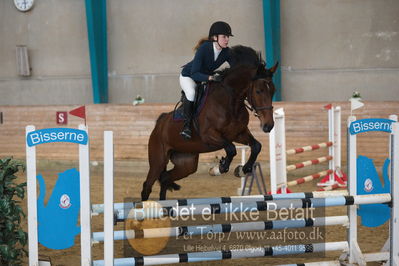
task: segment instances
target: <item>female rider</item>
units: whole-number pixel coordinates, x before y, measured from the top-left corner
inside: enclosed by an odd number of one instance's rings
[[[232,34],[231,28],[228,23],[221,21],[217,21],[211,25],[209,32],[208,37],[200,40],[195,48],[196,52],[193,60],[185,65],[184,65],[179,78],[180,85],[185,94],[186,98],[183,102],[184,120],[183,130],[179,133],[186,139],[190,139],[192,134],[191,127],[191,123],[194,110],[193,109],[193,105],[197,83],[209,81],[219,81],[215,75],[214,77],[214,71],[218,68],[225,62],[229,62],[230,58],[228,45],[230,36],[234,36]]]

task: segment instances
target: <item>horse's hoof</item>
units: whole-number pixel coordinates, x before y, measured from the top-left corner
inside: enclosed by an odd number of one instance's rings
[[[174,183],[172,183],[168,185],[168,189],[171,191],[176,190],[174,191],[180,190],[181,186],[173,182]]]
[[[252,167],[250,166],[246,166],[244,165],[242,169],[242,170],[244,174],[244,176],[248,173],[252,173]]]
[[[217,165],[209,169],[209,175],[212,176],[220,176],[221,174],[219,167],[219,165]]]
[[[235,169],[234,171],[234,175],[237,177],[245,177],[245,173],[243,171],[243,167],[242,165],[238,165]]]

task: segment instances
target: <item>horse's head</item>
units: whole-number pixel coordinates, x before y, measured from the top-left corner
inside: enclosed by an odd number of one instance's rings
[[[277,69],[279,63],[276,63],[272,68],[268,69],[265,66],[265,64],[260,64],[257,71],[256,75],[251,83],[247,93],[247,98],[248,102],[251,106],[256,116],[260,119],[261,127],[264,132],[270,132],[274,125],[273,114],[273,110],[272,99],[275,91],[275,87],[272,79],[273,75]]]
[[[272,99],[275,91],[275,87],[272,80],[273,75],[277,69],[278,63],[268,70],[265,63],[260,54],[250,47],[239,45],[230,48],[231,58],[230,63],[231,69],[225,72],[226,82],[230,87],[235,87],[239,98],[243,99],[247,98],[247,100],[255,114],[259,118],[261,123],[261,127],[264,132],[270,132],[274,126],[273,113]]]

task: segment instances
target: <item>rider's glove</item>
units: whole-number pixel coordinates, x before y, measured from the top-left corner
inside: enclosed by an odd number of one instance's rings
[[[219,74],[217,73],[213,75],[210,80],[216,82],[221,82],[222,80],[222,76]]]

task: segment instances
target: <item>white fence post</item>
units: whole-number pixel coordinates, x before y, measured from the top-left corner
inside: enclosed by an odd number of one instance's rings
[[[334,108],[334,144],[333,142],[334,152],[333,156],[334,162],[334,168],[329,168],[333,170],[337,168],[341,168],[341,108],[342,107],[338,106]]]
[[[35,127],[31,125],[26,127],[25,145],[26,143],[26,159],[27,163],[26,167],[27,179],[27,191],[28,213],[28,237],[29,259],[29,266],[39,266],[38,247],[38,238],[37,215],[37,192],[36,169],[36,146],[29,147],[27,143],[27,136],[29,132],[35,131]]]
[[[396,122],[398,121],[398,116],[396,115],[389,115],[389,118],[387,118]],[[392,142],[392,138],[393,137],[389,138],[389,147],[393,147],[392,146],[391,140]],[[389,158],[391,158],[391,155],[392,149],[389,149]],[[392,164],[390,164],[389,169],[391,169]],[[391,174],[391,170],[389,170],[389,175]]]
[[[251,148],[250,147],[245,145],[239,145],[235,147],[240,150],[241,150],[241,165],[244,166],[246,162],[246,151]],[[248,195],[248,193],[249,189],[244,188],[245,179],[246,179],[245,175],[243,176],[241,176],[241,184],[239,188],[237,188],[237,195],[240,196],[242,195],[242,192],[244,189],[244,193],[243,195]]]
[[[358,136],[350,134],[349,128],[352,122],[357,120],[355,116],[349,116],[347,123],[347,152],[348,174],[348,185],[349,195],[353,196],[358,194],[357,193],[357,137]],[[349,255],[349,263],[354,263],[360,259],[359,256],[361,252],[358,246],[357,241],[357,206],[353,205],[348,207],[349,211],[349,228],[348,233]]]
[[[113,180],[114,176],[113,153],[114,155],[113,144],[113,131],[105,131],[104,134],[104,261],[105,265],[110,266],[114,266],[114,203],[114,185]]]
[[[286,167],[286,153],[285,130],[285,117],[283,108],[279,108],[273,113],[275,123],[273,128],[269,135],[269,142],[270,164],[270,175],[271,193],[276,195],[278,185],[282,185],[281,190],[282,193],[286,193],[287,174]]]
[[[390,251],[391,265],[399,265],[399,183],[398,181],[399,175],[399,123],[398,122],[392,124],[391,141],[391,191],[392,198],[391,221],[391,228]]]
[[[80,213],[81,235],[81,266],[91,266],[92,258],[92,254],[91,250],[92,246],[91,231],[91,211],[90,188],[90,178],[89,155],[89,137],[86,145],[79,144],[79,161],[80,183],[80,198],[81,202]],[[87,128],[83,125],[79,125],[79,129],[88,132]]]
[[[328,141],[333,143],[334,144],[330,146],[328,150],[329,156],[332,156],[332,160],[329,161],[329,169],[335,170],[335,163],[336,159],[334,155],[335,153],[335,149],[334,145],[335,141],[335,122],[334,107],[331,107],[328,111]],[[334,176],[334,174],[330,174],[332,175],[329,175],[329,181],[323,184],[325,186],[329,186],[333,185],[335,181]]]

